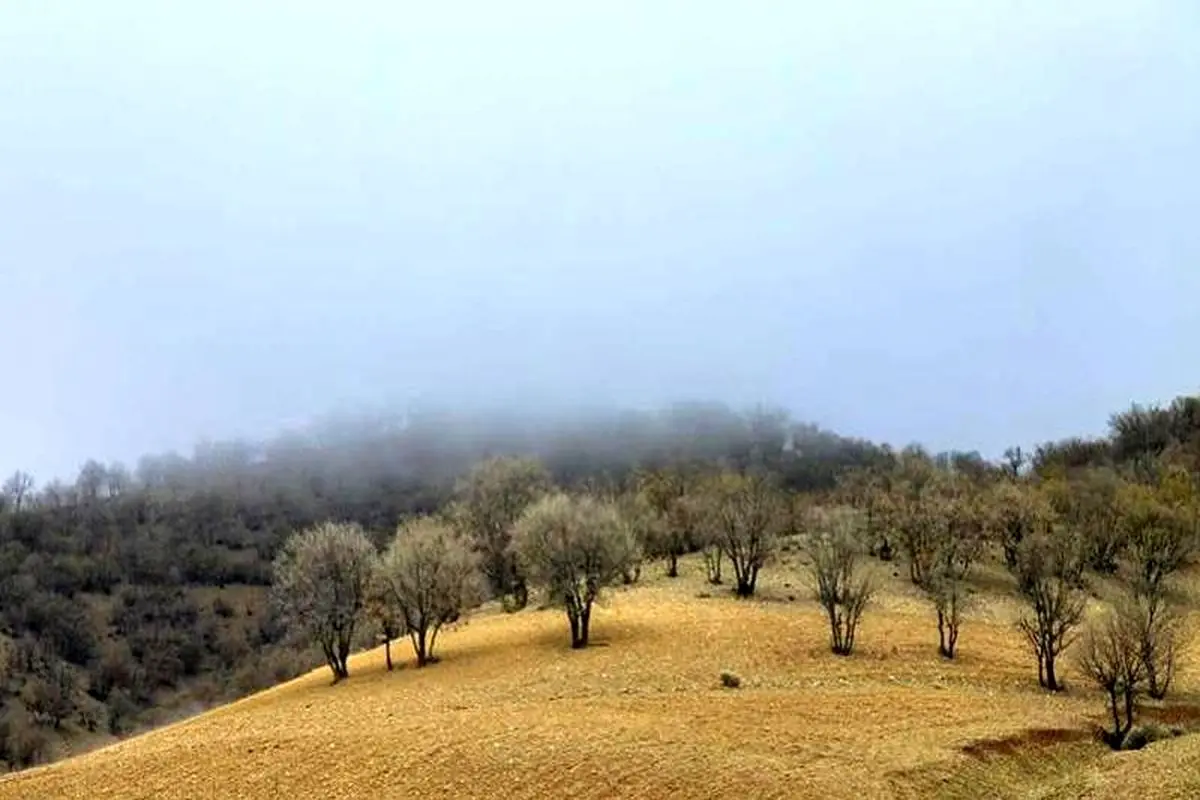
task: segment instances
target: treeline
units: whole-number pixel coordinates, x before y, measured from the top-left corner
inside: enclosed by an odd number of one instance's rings
[[[30,475],[18,471],[0,486],[0,756],[15,767],[47,760],[79,732],[120,734],[184,711],[267,686],[313,665],[311,655],[283,640],[283,626],[267,601],[273,561],[290,534],[328,520],[356,523],[376,546],[391,538],[398,520],[436,512],[451,499],[459,478],[486,456],[502,454],[535,457],[559,486],[618,485],[637,469],[678,462],[766,468],[796,490],[829,487],[844,468],[885,457],[886,449],[791,421],[783,412],[763,410],[740,414],[718,405],[691,404],[660,411],[548,415],[422,413],[331,419],[268,441],[204,443],[189,457],[172,454],[145,457],[134,467],[86,462],[73,482],[53,481],[39,487]]]
[[[1182,644],[1175,578],[1200,545],[1200,483],[1197,474],[1161,454],[1129,471],[1090,466],[1046,476],[1027,469],[1015,450],[1005,464],[989,465],[974,459],[938,458],[911,446],[885,463],[851,468],[831,491],[802,493],[786,490],[779,475],[753,467],[738,472],[712,463],[637,469],[622,483],[558,488],[535,459],[491,458],[474,465],[441,511],[404,522],[381,555],[357,524],[325,523],[292,536],[275,564],[274,596],[292,634],[319,646],[336,681],[349,677],[348,659],[357,626],[373,623],[388,643],[387,666],[392,669],[391,638],[409,636],[418,668],[435,661],[438,632],[489,596],[499,598],[510,612],[525,607],[532,587],[566,613],[572,648],[588,646],[592,605],[607,585],[638,582],[644,561],[662,562],[667,578],[677,577],[680,557],[701,551],[708,580],[742,599],[756,594],[761,570],[778,568],[777,551],[800,547],[809,584],[827,616],[831,652],[849,657],[876,587],[868,556],[905,564],[908,577],[929,601],[939,655],[951,661],[958,653],[974,572],[994,558],[1009,569],[1014,592],[1025,604],[1018,625],[1036,665],[1038,683],[1050,691],[1064,691],[1059,662],[1073,644],[1080,670],[1107,695],[1112,724],[1105,737],[1115,747],[1141,747],[1149,734],[1132,730],[1141,697],[1164,698],[1171,687]],[[1085,619],[1086,599],[1098,589],[1097,577],[1102,577],[1112,612],[1100,621]]]
[[[1029,457],[1014,449],[998,464],[971,453],[922,454],[840,436],[771,410],[737,413],[719,405],[681,405],[659,412],[620,412],[545,416],[428,413],[333,420],[262,443],[205,443],[188,458],[172,454],[143,458],[134,469],[88,461],[73,483],[55,481],[40,487],[24,472],[11,477],[0,492],[0,704],[0,757],[13,767],[53,758],[60,743],[85,732],[120,734],[156,720],[155,710],[209,704],[280,681],[312,665],[312,650],[292,640],[288,603],[268,603],[268,586],[280,584],[285,543],[296,533],[331,523],[351,525],[396,570],[412,562],[406,541],[442,548],[446,531],[469,543],[472,562],[480,572],[479,596],[496,596],[515,609],[526,603],[530,583],[551,583],[553,559],[538,565],[533,522],[525,523],[525,556],[515,543],[519,508],[489,503],[513,482],[536,481],[529,498],[570,498],[540,512],[542,524],[625,531],[636,544],[638,559],[620,549],[605,551],[623,580],[635,580],[643,556],[664,559],[669,571],[684,552],[702,551],[713,581],[728,581],[739,594],[750,594],[777,534],[796,530],[808,497],[839,498],[858,482],[890,481],[919,458],[936,471],[979,486],[1010,475],[1024,484],[1047,478],[1130,481],[1148,486],[1168,467],[1196,473],[1200,423],[1196,398],[1182,398],[1167,408],[1134,409],[1114,417],[1109,438],[1043,445]],[[415,629],[403,610],[376,580],[361,598],[377,625],[336,634],[334,656],[382,631],[393,637]],[[884,558],[906,546],[895,537],[900,518],[880,505],[878,518],[890,532],[871,547]],[[1121,544],[1088,554],[1092,564],[1119,563],[1127,552]],[[511,476],[486,464],[537,464],[537,474]],[[585,631],[586,579],[575,620]],[[474,596],[464,583],[459,606]],[[850,557],[834,548],[831,563]],[[586,495],[601,505],[578,505]]]
[[[1017,626],[1029,645],[1041,687],[1061,692],[1060,659],[1072,646],[1080,669],[1107,697],[1112,724],[1105,737],[1115,747],[1140,747],[1151,733],[1133,730],[1140,697],[1165,698],[1173,681],[1181,640],[1174,575],[1188,564],[1200,544],[1200,475],[1191,467],[1195,439],[1178,418],[1190,405],[1183,399],[1165,410],[1136,408],[1113,417],[1113,440],[1088,449],[1093,457],[1065,460],[1055,455],[1074,452],[1075,442],[1041,445],[1030,459],[1015,447],[997,464],[965,452],[933,455],[916,445],[843,470],[834,486],[800,492],[787,488],[785,474],[758,463],[739,466],[689,461],[637,468],[619,482],[588,481],[572,490],[557,487],[535,459],[493,458],[476,464],[441,511],[400,527],[382,559],[356,526],[324,525],[294,536],[276,566],[275,597],[297,633],[319,642],[336,680],[348,677],[349,642],[355,625],[373,619],[389,641],[407,632],[419,667],[429,663],[438,632],[490,593],[513,611],[526,605],[530,583],[567,613],[572,647],[587,646],[592,603],[606,585],[637,582],[643,560],[662,560],[668,577],[677,577],[680,557],[701,550],[709,583],[722,584],[722,563],[732,571],[731,591],[738,597],[754,596],[760,572],[789,539],[803,548],[815,598],[828,615],[831,651],[844,657],[853,653],[859,622],[876,590],[863,557],[903,561],[909,577],[930,601],[940,656],[956,658],[973,572],[994,555],[1006,566],[1025,608]],[[1085,611],[1094,576],[1109,579],[1107,617],[1088,622]],[[1138,424],[1172,421],[1166,441],[1138,433]]]

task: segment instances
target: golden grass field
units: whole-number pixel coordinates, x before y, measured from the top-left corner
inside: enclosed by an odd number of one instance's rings
[[[326,669],[196,717],[62,762],[0,779],[0,798],[348,798],[352,797],[571,798],[1035,797],[1200,798],[1200,733],[1154,744],[1139,752],[1113,753],[1090,737],[1104,713],[1099,698],[1066,669],[1070,691],[1054,697],[1038,689],[1033,662],[1012,624],[1017,607],[999,570],[980,579],[980,598],[962,633],[960,658],[951,664],[938,658],[932,614],[905,581],[886,573],[883,594],[865,617],[856,654],[845,660],[827,652],[825,623],[794,565],[776,565],[764,575],[763,599],[741,602],[720,591],[707,598],[699,564],[687,562],[680,580],[661,579],[656,565],[636,588],[613,591],[594,617],[593,648],[570,651],[564,614],[556,610],[528,610],[515,615],[483,612],[441,638],[441,664],[386,672],[381,649],[354,658],[349,682],[331,686]],[[1171,706],[1145,711],[1169,719],[1192,720],[1192,703],[1200,704],[1200,662],[1190,650]],[[718,675],[728,668],[743,678],[742,689],[720,689]],[[411,654],[405,641],[397,650],[407,660]]]

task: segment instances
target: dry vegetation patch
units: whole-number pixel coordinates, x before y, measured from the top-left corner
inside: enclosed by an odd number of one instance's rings
[[[1161,769],[1167,749],[1200,766],[1200,737],[1186,737],[1133,753],[1112,754],[1089,738],[1101,707],[1070,670],[1065,695],[1040,692],[1007,604],[986,605],[965,621],[960,654],[953,663],[940,659],[930,608],[899,579],[890,579],[863,623],[854,656],[842,659],[829,653],[827,623],[810,594],[783,570],[763,575],[765,596],[798,595],[795,603],[735,599],[719,586],[707,600],[695,596],[705,585],[702,562],[689,557],[681,566],[685,577],[616,590],[595,612],[592,648],[571,651],[559,609],[476,615],[444,632],[440,663],[417,671],[410,658],[389,674],[380,649],[351,658],[351,679],[332,686],[327,668],[185,722],[64,762],[0,779],[0,798],[361,797],[758,797],[1024,796],[1036,786],[1060,785],[1058,797],[1125,796],[1114,788],[1137,779],[1143,764]],[[724,690],[715,678],[726,670],[742,678],[739,691]],[[1183,669],[1180,689],[1189,689],[1194,671]],[[1172,766],[1183,787],[1192,779]]]

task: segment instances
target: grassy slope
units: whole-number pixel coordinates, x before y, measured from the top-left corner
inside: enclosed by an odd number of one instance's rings
[[[566,648],[565,618],[555,610],[479,616],[443,637],[443,662],[425,670],[384,671],[381,650],[357,656],[349,683],[331,687],[325,670],[179,724],[57,764],[0,779],[0,798],[383,796],[508,797],[1058,797],[1200,797],[1200,735],[1159,743],[1139,753],[1112,754],[1090,740],[1086,731],[1101,717],[1097,696],[1078,690],[1054,697],[1038,691],[1031,662],[1010,622],[1016,607],[1001,594],[1003,579],[985,575],[986,595],[963,632],[961,659],[951,665],[936,658],[930,614],[902,580],[888,577],[885,594],[864,622],[859,653],[847,660],[827,654],[824,622],[803,590],[784,584],[789,568],[775,568],[760,602],[700,596],[699,565],[688,564],[686,577],[614,593],[594,619],[596,646],[579,653]],[[745,681],[738,691],[717,688],[721,669],[736,671]],[[1198,687],[1192,661],[1179,683],[1185,695]]]

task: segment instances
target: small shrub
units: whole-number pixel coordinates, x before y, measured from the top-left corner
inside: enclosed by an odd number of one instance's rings
[[[1129,730],[1120,745],[1120,750],[1139,750],[1154,742],[1173,738],[1179,734],[1173,729],[1154,724],[1135,727]]]
[[[730,671],[722,671],[720,674],[720,682],[723,688],[736,689],[741,687],[741,678],[736,674]]]
[[[20,703],[11,703],[0,716],[0,747],[2,747],[4,760],[13,768],[24,768],[45,762],[53,755],[50,737],[40,725],[34,720]]]
[[[233,617],[235,613],[234,609],[223,597],[217,597],[213,602],[212,607],[213,613],[224,619],[228,619]]]
[[[132,699],[122,689],[115,689],[109,694],[106,704],[108,712],[107,716],[109,732],[113,735],[118,736],[129,732],[135,725],[139,709]]]

